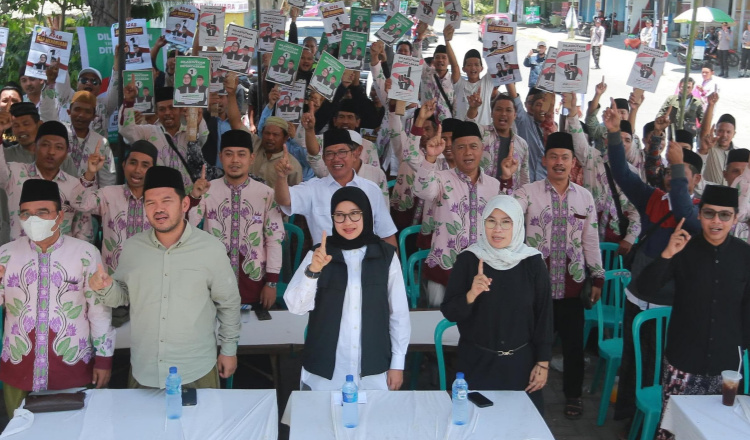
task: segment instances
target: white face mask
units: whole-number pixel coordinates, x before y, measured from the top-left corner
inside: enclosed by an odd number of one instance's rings
[[[41,242],[52,236],[57,231],[53,229],[56,223],[56,219],[49,220],[43,219],[37,216],[31,216],[26,220],[21,220],[20,222],[23,230],[30,239],[35,242]]]

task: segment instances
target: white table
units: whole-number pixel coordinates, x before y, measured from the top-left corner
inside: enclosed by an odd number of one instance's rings
[[[254,312],[242,312],[242,325],[239,343],[239,347],[276,347],[288,345],[304,345],[304,331],[308,321],[308,315],[295,315],[283,310],[270,312],[273,319],[265,321],[259,321]],[[434,328],[444,318],[440,310],[410,311],[411,329],[410,345],[434,346]],[[129,321],[117,329],[115,349],[131,348],[131,322]],[[443,341],[444,346],[458,346],[458,331],[455,326],[445,331]]]
[[[737,396],[734,407],[723,406],[721,395],[679,395],[670,397],[663,418],[661,427],[675,434],[677,440],[729,440],[750,439],[750,419],[747,419],[742,410],[743,403],[750,412],[750,396]]]
[[[545,422],[525,392],[505,391],[481,391],[484,395],[494,402],[493,406],[480,409],[471,404],[469,424],[458,426],[451,424],[451,398],[445,391],[366,391],[367,403],[359,404],[359,425],[355,428],[344,428],[341,419],[341,407],[332,405],[331,392],[294,391],[287,406],[290,413],[290,440],[365,439],[443,440],[474,439],[490,440],[497,439],[529,440],[554,439]]]
[[[171,421],[167,427],[165,416],[165,398],[163,390],[115,390],[101,389],[87,391],[84,408],[77,411],[35,414],[33,423],[29,429],[7,437],[13,440],[37,440],[47,438],[66,440],[92,439],[101,440],[118,440],[176,438],[172,434],[181,427],[185,440],[199,440],[241,438],[264,440],[275,440],[278,435],[278,416],[276,390],[224,390],[202,389],[197,392],[197,406],[183,408],[182,419],[176,424]],[[24,422],[15,416],[6,427],[6,433]],[[6,439],[5,432],[0,438]]]

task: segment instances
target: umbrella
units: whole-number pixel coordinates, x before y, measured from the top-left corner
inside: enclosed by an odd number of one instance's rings
[[[731,25],[735,23],[735,20],[731,18],[728,14],[718,9],[709,7],[699,7],[697,10],[696,22],[719,22],[721,23],[726,22]],[[675,23],[692,23],[693,9],[690,9],[677,16],[674,20]]]

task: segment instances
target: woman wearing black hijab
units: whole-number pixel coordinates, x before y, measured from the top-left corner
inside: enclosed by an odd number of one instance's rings
[[[353,375],[360,389],[398,390],[402,383],[405,357],[410,335],[409,313],[403,277],[394,247],[382,241],[373,231],[373,215],[367,195],[358,187],[348,186],[335,191],[331,201],[331,213],[334,227],[330,239],[324,233],[320,244],[308,253],[286,289],[284,299],[291,313],[300,314],[310,313],[301,374],[301,390],[339,390],[348,374]]]

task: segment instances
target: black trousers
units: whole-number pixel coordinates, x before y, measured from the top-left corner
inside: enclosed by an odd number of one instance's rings
[[[728,75],[729,71],[728,61],[728,57],[729,51],[727,50],[717,50],[717,54],[719,62],[721,69],[721,74],[719,75]]]
[[[592,52],[596,67],[599,67],[599,62],[601,50],[601,46],[592,46]]]
[[[740,69],[741,69],[745,70],[750,69],[750,49],[746,48],[742,48],[741,57]]]
[[[581,398],[584,373],[584,347],[583,343],[584,311],[582,301],[578,298],[553,299],[553,312],[554,328],[562,341],[563,361],[563,390],[566,398]]]
[[[625,420],[633,417],[636,409],[635,402],[636,373],[635,352],[632,328],[634,317],[642,311],[638,306],[626,299],[623,320],[623,350],[619,376],[618,392],[614,415],[614,420]],[[643,375],[643,386],[649,386],[653,383],[655,360],[655,326],[653,321],[649,321],[641,327],[641,344]]]

